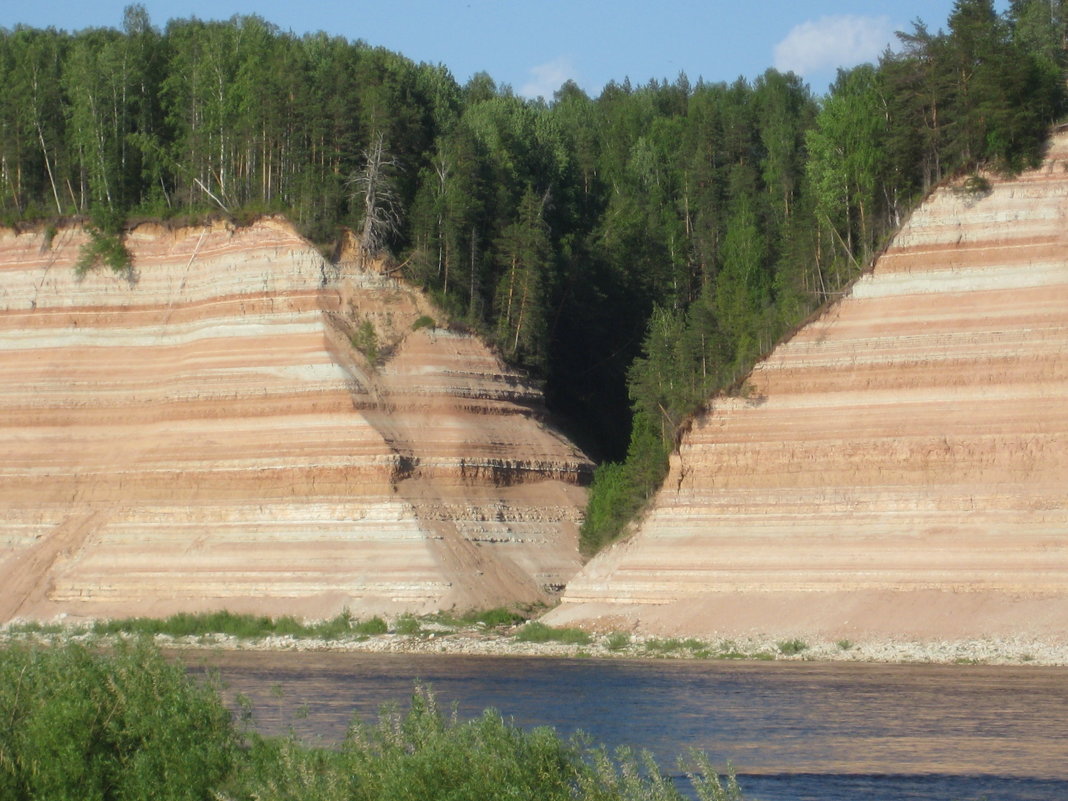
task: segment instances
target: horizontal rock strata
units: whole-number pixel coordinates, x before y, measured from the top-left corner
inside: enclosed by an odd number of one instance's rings
[[[488,605],[550,599],[578,567],[576,528],[585,499],[581,481],[590,467],[582,454],[541,423],[541,395],[472,336],[413,322],[434,312],[416,291],[375,272],[329,265],[282,221],[264,220],[246,229],[224,225],[171,231],[143,224],[127,237],[134,270],[125,276],[100,268],[78,278],[73,267],[86,236],[74,227],[55,234],[0,232],[0,617],[109,616],[214,609],[325,616],[347,607],[356,614]],[[379,352],[360,352],[351,341],[369,323]]]
[[[673,631],[864,632],[933,636],[1064,632],[1068,626],[1068,268],[1068,135],[1059,134],[1042,167],[1011,180],[995,180],[985,195],[940,188],[914,215],[876,265],[847,296],[757,365],[738,397],[717,397],[684,438],[654,506],[634,537],[593,560],[570,585],[556,621],[604,619]]]

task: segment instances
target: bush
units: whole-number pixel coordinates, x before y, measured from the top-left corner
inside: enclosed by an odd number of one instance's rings
[[[130,276],[132,267],[131,257],[123,242],[123,232],[124,218],[122,214],[103,205],[93,207],[86,229],[90,239],[81,249],[75,269],[79,277],[101,264],[107,265],[114,272]]]
[[[585,556],[593,555],[620,536],[629,522],[634,519],[660,485],[667,473],[670,445],[661,440],[655,425],[639,413],[635,418],[626,460],[622,463],[605,463],[595,469],[584,521],[580,529],[580,549]]]
[[[397,634],[406,635],[418,635],[421,631],[421,625],[418,619],[408,613],[398,618],[394,624],[394,629]]]
[[[580,629],[574,628],[554,628],[539,622],[533,621],[523,626],[515,635],[515,640],[523,642],[558,642],[569,644],[587,645],[593,640],[588,633]]]
[[[417,331],[422,328],[427,327],[432,329],[436,328],[436,323],[434,319],[427,315],[421,315],[412,325],[412,330]]]
[[[376,363],[380,355],[377,334],[373,323],[369,320],[364,320],[351,338],[351,343],[355,349],[362,353],[369,362],[373,364]]]
[[[370,635],[379,635],[387,633],[388,627],[385,621],[381,617],[375,616],[368,620],[358,622],[352,625],[352,631],[359,634]]]
[[[804,651],[808,648],[807,644],[803,641],[799,639],[794,639],[779,642],[777,646],[780,653],[787,656],[797,655]]]
[[[606,639],[606,647],[611,651],[619,651],[624,649],[630,644],[631,638],[629,634],[622,632],[612,632]]]
[[[0,797],[8,801],[47,799],[51,801],[81,801],[85,799],[152,799],[182,801],[209,799],[228,777],[236,755],[236,740],[229,714],[212,687],[189,680],[181,666],[167,661],[145,643],[121,646],[104,655],[75,644],[53,649],[8,648],[0,652]]]
[[[976,173],[968,176],[962,183],[958,191],[960,194],[973,195],[988,195],[992,190],[990,182],[986,177]]]

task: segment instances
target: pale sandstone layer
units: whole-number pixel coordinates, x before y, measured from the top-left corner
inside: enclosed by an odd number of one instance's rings
[[[129,277],[98,269],[78,280],[73,267],[86,236],[76,228],[62,230],[49,242],[43,233],[0,232],[0,618],[154,614],[213,609],[326,617],[347,608],[357,615],[551,600],[579,566],[576,542],[589,464],[582,454],[542,422],[541,393],[473,336],[412,323],[435,312],[419,293],[390,278],[345,262],[331,266],[284,222],[264,219],[247,229],[226,225],[170,231],[145,224],[127,237],[135,268]],[[366,320],[374,326],[380,355],[373,364],[349,340]]]
[[[942,188],[918,209],[875,266],[845,297],[757,365],[739,397],[715,397],[684,438],[655,504],[633,537],[592,560],[568,586],[563,605],[549,619],[660,632],[945,638],[1024,635],[1063,637],[1068,631],[1068,236],[1068,134],[1057,134],[1043,166],[1013,179],[994,179],[991,192],[979,196]]]

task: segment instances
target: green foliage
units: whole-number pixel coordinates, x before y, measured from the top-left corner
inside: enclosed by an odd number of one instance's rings
[[[378,339],[374,324],[369,320],[364,320],[357,329],[351,338],[351,343],[370,363],[375,364],[380,356]]]
[[[531,615],[530,608],[525,613],[509,607],[496,607],[488,609],[471,609],[463,613],[445,612],[438,612],[424,619],[443,625],[456,627],[477,626],[496,629],[510,627],[528,620]]]
[[[733,770],[729,765],[725,782],[710,762],[707,755],[693,751],[690,755],[689,764],[683,766],[690,781],[698,801],[742,801],[743,797],[741,790]]]
[[[131,257],[123,241],[123,217],[104,205],[94,206],[90,220],[85,229],[89,236],[89,241],[82,247],[75,268],[77,275],[82,276],[90,270],[102,264],[107,265],[114,273],[130,275],[132,266]]]
[[[6,626],[6,630],[11,633],[18,634],[29,634],[52,635],[65,633],[68,629],[61,623],[51,623],[47,624],[39,621],[26,621],[22,622],[11,623]]]
[[[394,631],[398,634],[412,636],[420,634],[421,630],[421,625],[418,619],[411,615],[403,615],[394,622]]]
[[[981,196],[989,194],[992,188],[989,180],[984,176],[977,174],[973,174],[964,179],[957,192],[967,196]]]
[[[528,616],[507,607],[498,607],[485,610],[473,610],[460,616],[459,621],[466,624],[481,624],[489,628],[499,628],[512,626],[525,621]]]
[[[436,323],[434,319],[427,315],[421,315],[412,325],[412,330],[417,331],[423,328],[428,328],[432,329],[436,328]]]
[[[385,621],[377,615],[367,620],[354,623],[350,629],[355,633],[369,635],[379,635],[384,634],[388,631],[388,627]]]
[[[547,642],[560,642],[566,644],[586,645],[592,642],[591,636],[585,631],[575,628],[559,628],[551,627],[537,621],[532,621],[523,626],[515,635],[515,639],[520,642],[542,643]]]
[[[592,555],[618,536],[637,510],[638,504],[624,464],[607,463],[601,465],[595,470],[585,517],[580,530],[580,547],[583,554]]]
[[[613,632],[607,637],[605,642],[606,646],[612,652],[624,650],[630,645],[631,639],[630,635],[624,632]]]
[[[692,655],[699,658],[707,658],[711,653],[707,644],[693,638],[682,639],[674,638],[663,639],[653,638],[643,643],[643,648],[649,653],[656,656],[665,656],[677,653],[681,651],[687,651]]]
[[[671,440],[664,441],[662,424],[639,411],[635,416],[632,432],[632,438],[626,461],[621,464],[609,463],[599,466],[595,471],[586,516],[580,529],[580,547],[585,554],[592,554],[620,536],[627,524],[636,516],[659,486],[667,472],[667,457],[671,447]]]
[[[786,656],[790,656],[797,655],[808,649],[808,645],[803,640],[797,639],[791,639],[778,642],[777,647],[780,653]]]
[[[94,622],[92,632],[100,635],[127,634],[151,636],[159,634],[175,637],[202,636],[214,634],[228,635],[243,639],[259,639],[271,636],[290,636],[300,638],[335,639],[350,635],[370,635],[386,633],[386,623],[377,616],[365,621],[356,620],[346,611],[331,619],[307,623],[303,623],[290,616],[275,618],[245,614],[237,614],[224,610],[210,613],[179,613],[166,618],[131,618]]]
[[[11,801],[42,799],[78,801],[98,799],[205,801],[224,785],[237,758],[236,739],[228,713],[211,687],[188,680],[181,665],[164,660],[158,652],[143,644],[119,645],[114,652],[100,653],[75,644],[53,649],[7,648],[0,651],[0,778],[0,796]]]

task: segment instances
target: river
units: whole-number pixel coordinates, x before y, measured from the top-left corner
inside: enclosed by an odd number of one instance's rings
[[[240,692],[251,700],[257,729],[269,733],[292,732],[303,739],[331,744],[341,740],[353,715],[372,721],[383,703],[406,703],[416,681],[428,683],[444,705],[456,704],[461,717],[473,717],[491,706],[523,728],[550,724],[564,737],[579,729],[605,745],[650,749],[664,768],[675,772],[676,759],[693,748],[706,752],[715,764],[735,766],[746,799],[766,801],[905,801],[1056,801],[1068,798],[1068,668],[943,665],[885,665],[834,663],[608,660],[295,652],[219,652],[182,655],[190,669],[217,668],[230,701]]]

